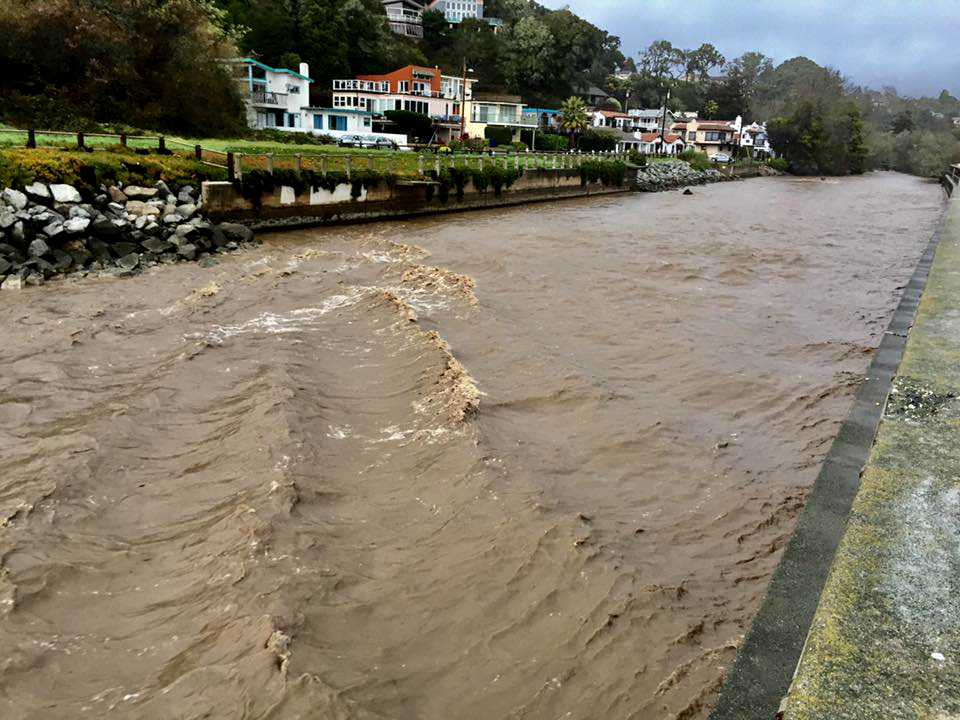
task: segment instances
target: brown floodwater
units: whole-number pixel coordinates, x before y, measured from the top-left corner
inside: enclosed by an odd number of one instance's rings
[[[761,179],[654,195],[624,195],[414,220],[279,234],[206,270],[193,263],[155,268],[140,278],[70,280],[0,297],[0,718],[15,719],[142,718],[457,720],[704,718],[747,628],[809,488],[912,271],[943,210],[938,186],[890,173],[839,180]]]

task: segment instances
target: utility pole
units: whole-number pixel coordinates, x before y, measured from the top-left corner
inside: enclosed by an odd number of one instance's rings
[[[460,139],[462,140],[465,133],[465,114],[466,110],[465,105],[467,73],[467,67],[466,58],[464,58],[462,68],[461,102],[460,113],[461,118],[460,129]]]
[[[667,110],[667,105],[670,98],[670,88],[667,87],[665,98],[662,108],[662,116],[660,140],[662,153],[666,154],[665,135],[665,130]]]

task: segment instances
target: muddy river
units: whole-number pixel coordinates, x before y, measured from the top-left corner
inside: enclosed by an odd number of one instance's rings
[[[0,716],[6,720],[83,718],[457,720],[704,718],[758,604],[808,490],[944,205],[939,187],[904,175],[882,174],[841,180],[762,179],[653,195],[625,195],[397,222],[270,235],[261,248],[223,259],[212,269],[189,264],[157,268],[138,278],[67,281],[0,297]]]

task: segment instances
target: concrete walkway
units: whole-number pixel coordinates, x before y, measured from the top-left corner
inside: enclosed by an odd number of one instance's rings
[[[960,199],[954,199],[947,213],[946,223],[914,324],[844,534],[832,566],[791,688],[782,708],[785,720],[901,719],[960,720]]]

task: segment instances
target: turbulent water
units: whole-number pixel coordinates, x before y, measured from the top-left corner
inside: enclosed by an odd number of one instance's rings
[[[883,174],[837,181],[765,179],[695,189],[694,194],[627,195],[402,222],[288,233],[206,270],[194,264],[156,268],[141,278],[68,281],[0,297],[0,718],[50,720],[85,718],[283,718],[430,720],[703,718],[748,626],[809,487],[942,209],[940,188],[903,175]]]

